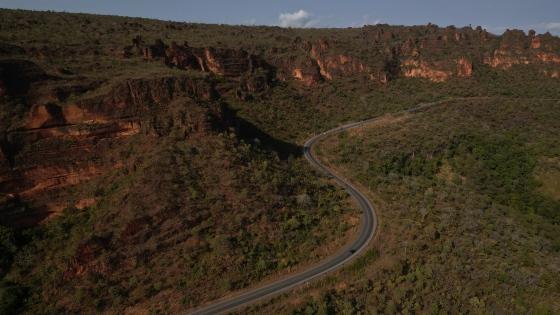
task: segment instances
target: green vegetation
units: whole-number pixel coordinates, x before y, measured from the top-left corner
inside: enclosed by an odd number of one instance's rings
[[[62,215],[43,226],[37,227],[16,257],[6,281],[29,288],[26,305],[27,312],[34,313],[119,309],[141,303],[168,305],[166,294],[180,295],[184,307],[190,307],[252,284],[272,274],[296,267],[301,263],[317,260],[328,254],[320,251],[322,245],[340,243],[349,225],[340,225],[340,217],[353,215],[345,201],[347,197],[344,192],[317,180],[305,162],[299,159],[282,161],[270,153],[236,139],[235,134],[228,132],[182,142],[172,136],[160,139],[160,144],[143,152],[134,152],[135,160],[129,167],[116,171],[79,189],[90,189],[99,199],[95,206],[83,210],[69,209]],[[2,249],[14,253],[13,232],[2,229]],[[11,288],[3,291],[3,304],[13,305],[13,296],[25,292]],[[42,299],[46,291],[50,299]]]
[[[560,283],[556,269],[560,260],[559,202],[542,193],[537,174],[546,170],[537,170],[538,161],[559,158],[558,141],[560,105],[557,101],[490,99],[448,102],[430,108],[419,113],[388,117],[379,123],[326,140],[321,145],[322,157],[328,157],[332,164],[371,190],[380,215],[381,232],[373,250],[380,252],[375,261],[364,264],[371,254],[367,253],[335,276],[328,286],[318,283],[312,290],[321,292],[319,299],[315,292],[292,307],[284,306],[280,310],[296,314],[363,313],[453,313],[457,312],[480,313],[556,313],[559,309]],[[285,302],[264,306],[256,312],[271,312]]]

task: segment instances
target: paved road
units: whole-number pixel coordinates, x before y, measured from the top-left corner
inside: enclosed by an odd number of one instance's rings
[[[345,125],[317,135],[307,141],[304,146],[304,154],[307,160],[314,166],[339,183],[358,203],[363,212],[361,228],[358,237],[335,255],[308,269],[296,274],[290,275],[278,281],[229,297],[215,301],[208,305],[198,309],[191,313],[196,315],[207,314],[218,314],[234,310],[240,307],[256,301],[285,291],[289,289],[302,284],[340,267],[351,259],[360,254],[368,244],[375,234],[377,226],[377,219],[376,214],[371,204],[364,194],[345,179],[336,175],[316,158],[312,151],[313,145],[325,137],[371,122],[377,118]]]

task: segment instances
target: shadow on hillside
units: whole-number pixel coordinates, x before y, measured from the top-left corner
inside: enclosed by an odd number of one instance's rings
[[[235,116],[236,128],[238,131],[240,137],[248,143],[253,143],[258,142],[262,148],[275,152],[279,157],[281,159],[287,159],[290,155],[294,157],[301,157],[303,148],[301,146],[281,140],[277,139],[266,133],[250,122],[242,118]]]
[[[2,225],[14,228],[24,228],[34,226],[40,223],[53,213],[45,206],[38,206],[33,208],[25,201],[16,196],[17,197],[4,198],[0,199],[0,225]]]

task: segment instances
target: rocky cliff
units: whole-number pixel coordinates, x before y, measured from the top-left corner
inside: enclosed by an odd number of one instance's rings
[[[479,28],[438,27],[432,24],[412,27],[380,25],[351,29],[329,30],[293,30],[274,28],[220,27],[211,34],[226,34],[216,39],[204,32],[211,27],[177,23],[162,27],[127,21],[120,26],[124,31],[118,36],[106,35],[117,29],[111,26],[106,33],[96,33],[96,39],[31,39],[32,21],[22,26],[18,24],[2,24],[4,30],[10,30],[14,43],[0,42],[0,104],[2,113],[0,127],[0,193],[22,203],[56,212],[70,204],[75,206],[91,202],[80,200],[69,201],[62,195],[66,188],[122,166],[125,160],[114,156],[115,148],[124,146],[134,136],[158,137],[176,129],[185,137],[211,131],[217,125],[227,125],[223,102],[245,102],[255,98],[267,103],[277,85],[292,86],[303,94],[286,101],[290,102],[307,96],[306,92],[336,82],[357,82],[361,86],[377,88],[402,78],[419,78],[437,82],[452,80],[469,80],[482,69],[507,72],[520,67],[530,68],[547,77],[558,78],[560,71],[560,38],[551,35],[509,30],[499,37]],[[76,17],[81,29],[95,31],[82,17]],[[15,35],[21,27],[24,35]]]
[[[207,132],[216,127],[225,126],[227,120],[219,103],[212,102],[217,96],[213,83],[206,79],[195,79],[184,76],[129,79],[111,86],[107,91],[68,102],[52,97],[27,98],[29,110],[18,126],[4,132],[0,154],[0,194],[8,195],[32,206],[37,212],[27,214],[23,224],[31,224],[68,206],[80,206],[84,200],[66,200],[63,193],[65,187],[77,184],[116,168],[123,166],[127,162],[115,156],[115,148],[126,145],[129,137],[142,133],[147,136],[161,136],[169,133],[172,129],[181,132],[184,137]],[[27,82],[16,76],[4,77],[4,82],[11,87],[17,82],[22,85],[8,91],[21,93],[25,92],[25,85],[37,82],[31,80]],[[25,63],[31,73],[21,72],[21,76],[36,79],[30,74],[39,73],[38,66]],[[5,219],[13,223],[21,220],[10,217],[11,213],[3,213]],[[22,64],[16,62],[7,68]],[[20,213],[16,211],[14,217],[20,217]]]
[[[305,53],[306,59],[297,58],[279,63],[280,67],[289,67],[293,77],[307,85],[313,85],[323,81],[347,77],[362,76],[385,84],[390,78],[403,77],[425,78],[438,83],[454,77],[465,78],[471,77],[478,66],[485,65],[504,70],[508,69],[515,65],[529,65],[540,68],[543,74],[553,76],[560,68],[560,39],[549,34],[535,35],[534,31],[526,35],[521,31],[507,31],[501,36],[495,36],[481,29],[447,27],[442,29],[434,25],[411,27],[394,27],[386,25],[366,26],[361,31],[361,36],[365,46],[360,49],[349,49],[344,42],[324,38],[315,42],[305,42],[298,45]]]
[[[170,67],[200,71],[232,78],[249,77],[257,72],[262,74],[261,85],[269,87],[275,77],[280,80],[296,79],[307,86],[313,86],[321,82],[352,77],[362,77],[382,84],[399,77],[423,78],[436,82],[446,81],[452,78],[469,78],[476,72],[476,68],[485,65],[505,71],[515,65],[530,65],[540,69],[541,74],[554,77],[560,68],[560,39],[549,34],[536,35],[533,31],[526,34],[521,31],[508,30],[501,36],[492,35],[479,27],[475,29],[469,27],[461,28],[450,27],[442,28],[430,24],[426,26],[398,27],[386,25],[367,26],[360,29],[357,42],[361,42],[361,46],[353,47],[348,45],[348,40],[324,38],[316,40],[304,40],[298,37],[290,41],[291,48],[273,47],[259,54],[253,54],[243,49],[234,49],[218,47],[191,47],[186,43],[179,45],[173,42],[169,46],[161,40],[156,40],[154,44],[146,45],[140,37],[133,39],[133,45],[125,47],[125,51],[135,51],[147,60],[162,59]],[[126,53],[129,58],[133,53]]]

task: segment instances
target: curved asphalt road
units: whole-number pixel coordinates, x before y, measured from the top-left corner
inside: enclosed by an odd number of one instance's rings
[[[296,286],[300,285],[338,268],[362,252],[376,233],[377,227],[377,216],[368,198],[347,180],[337,175],[313,155],[312,148],[317,142],[329,136],[379,120],[380,116],[366,120],[343,125],[315,136],[306,141],[304,145],[304,156],[311,164],[333,179],[347,191],[358,203],[363,212],[361,229],[357,238],[334,255],[302,272],[291,275],[272,283],[214,301],[207,305],[192,311],[192,315],[215,314],[229,312],[267,297],[278,294]],[[397,114],[418,112],[424,109],[450,100],[450,99],[420,104],[413,108],[397,113]],[[454,98],[459,99],[469,99],[467,98]]]
[[[245,292],[241,294],[228,297],[215,301],[208,305],[198,309],[191,313],[196,315],[207,314],[218,314],[234,310],[240,307],[256,301],[282,292],[291,288],[307,282],[326,273],[338,268],[348,261],[361,253],[375,234],[377,226],[377,219],[376,214],[370,202],[363,193],[345,179],[336,175],[316,158],[313,154],[312,149],[314,144],[326,137],[350,129],[355,128],[379,118],[375,118],[360,122],[347,124],[320,134],[313,137],[306,142],[304,146],[304,154],[307,160],[314,166],[338,182],[358,203],[363,212],[361,228],[359,235],[353,242],[345,246],[341,251],[309,269],[274,282]]]

